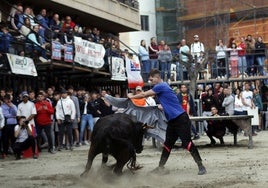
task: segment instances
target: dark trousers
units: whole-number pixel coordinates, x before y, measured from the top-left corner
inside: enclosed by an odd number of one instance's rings
[[[60,123],[62,124],[58,124],[59,130],[59,147],[62,147],[63,143],[63,141],[64,133],[67,132],[67,134],[69,141],[71,147],[73,144],[73,137],[72,130],[73,132],[72,123]],[[66,145],[67,147],[67,142]]]
[[[201,160],[202,162],[202,160],[196,147],[192,141],[191,138],[191,122],[187,113],[182,114],[176,118],[168,122],[168,125],[166,131],[166,139],[163,146],[163,149],[161,157],[159,164],[159,166],[164,166],[170,154],[170,152],[174,145],[179,136],[182,142],[182,147],[186,149],[190,152],[198,166],[202,165]]]
[[[44,132],[45,132],[48,139],[49,149],[52,149],[53,147],[52,137],[51,124],[46,125],[42,125],[42,126],[37,124],[36,126],[37,130],[37,136],[38,146],[40,149],[41,142],[40,144],[41,140],[42,135],[41,137],[42,130],[44,130]]]
[[[33,154],[35,154],[36,150],[35,152],[36,145],[35,138],[32,136],[28,136],[28,138],[23,142],[15,142],[14,145],[13,149],[15,154],[19,156],[21,155],[21,152],[31,147],[32,149]]]
[[[8,154],[8,150],[9,146],[13,147],[13,143],[14,145],[16,138],[15,140],[14,133],[14,129],[16,125],[15,124],[5,125],[3,129],[2,130],[3,149],[3,154]],[[9,141],[10,139],[10,143]]]

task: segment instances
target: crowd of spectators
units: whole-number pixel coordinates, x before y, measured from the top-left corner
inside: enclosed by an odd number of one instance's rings
[[[55,154],[58,151],[68,150],[72,151],[75,147],[79,147],[83,145],[89,145],[91,132],[95,123],[99,118],[113,113],[119,109],[113,108],[104,98],[107,93],[111,94],[110,90],[102,90],[101,92],[93,91],[85,91],[84,87],[76,90],[71,86],[65,88],[62,87],[55,91],[55,87],[50,87],[45,90],[41,89],[37,92],[33,91],[23,91],[17,97],[12,90],[1,89],[0,102],[0,121],[1,125],[0,132],[0,150],[2,158],[4,159],[15,154],[16,159],[21,159],[22,152],[33,145],[33,137],[39,152],[43,152],[46,147],[49,153]],[[33,152],[33,158],[37,158],[37,154]],[[25,130],[25,133],[18,133],[22,130]],[[28,130],[28,124],[32,128]],[[71,118],[67,120],[66,116]],[[27,131],[30,134],[27,136]]]
[[[145,40],[141,41],[138,51],[141,58],[143,79],[147,80],[148,71],[152,68],[159,68],[162,72],[162,78],[166,81],[172,81],[189,80],[188,71],[181,62],[191,63],[195,68],[195,64],[201,63],[201,70],[198,76],[199,79],[203,79],[218,78],[218,79],[235,78],[243,76],[262,76],[267,75],[267,68],[265,63],[266,59],[266,46],[261,36],[255,39],[250,35],[246,37],[240,37],[239,41],[233,38],[231,38],[228,45],[224,44],[223,40],[219,40],[215,47],[214,52],[207,52],[204,44],[199,39],[199,35],[194,35],[192,44],[188,45],[186,39],[182,39],[173,50],[162,40],[158,44],[156,38],[152,36],[150,44],[146,46]],[[188,58],[184,53],[193,55],[193,62],[189,62]],[[207,56],[205,63],[202,61]]]
[[[106,50],[106,56],[104,59],[107,66],[108,60],[107,55],[121,56],[121,51],[119,45],[118,38],[112,34],[102,32],[96,27],[85,26],[80,24],[79,17],[70,15],[60,15],[57,13],[52,11],[48,11],[44,8],[39,11],[38,13],[29,6],[24,6],[21,4],[16,4],[12,6],[7,22],[2,22],[0,36],[1,34],[0,47],[0,54],[11,53],[19,55],[23,51],[26,56],[38,59],[40,57],[41,62],[47,62],[51,56],[51,42],[56,41],[62,43],[62,51],[64,48],[63,44],[73,44],[74,40],[73,39],[74,36],[80,37],[91,42],[103,44]]]

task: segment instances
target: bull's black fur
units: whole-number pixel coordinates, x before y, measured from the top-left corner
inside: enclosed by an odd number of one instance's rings
[[[102,163],[105,164],[108,160],[108,155],[112,155],[116,160],[113,170],[116,174],[122,174],[122,170],[125,164],[128,163],[128,169],[135,170],[141,168],[136,165],[136,153],[140,153],[143,149],[142,142],[145,129],[144,128],[142,123],[136,122],[132,119],[132,116],[125,114],[113,114],[104,117],[98,120],[95,125],[92,134],[91,139],[91,143],[90,148],[88,154],[88,159],[85,171],[80,175],[82,176],[86,174],[90,169],[95,156],[101,153],[103,154]]]

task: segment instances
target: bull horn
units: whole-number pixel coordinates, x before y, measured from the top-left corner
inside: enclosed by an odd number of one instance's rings
[[[154,129],[155,127],[151,125],[147,125],[146,123],[142,125],[143,129]]]

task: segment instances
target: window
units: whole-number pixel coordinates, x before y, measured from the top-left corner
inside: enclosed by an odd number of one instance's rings
[[[141,15],[141,30],[144,31],[149,31],[149,16],[147,15]]]

